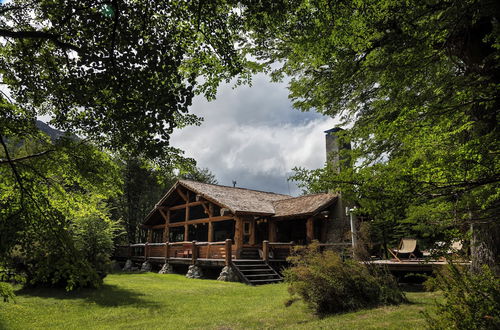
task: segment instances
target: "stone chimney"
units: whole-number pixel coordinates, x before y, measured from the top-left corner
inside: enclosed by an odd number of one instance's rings
[[[336,127],[323,132],[326,134],[326,156],[327,162],[332,163],[337,173],[340,173],[342,166],[350,166],[350,160],[344,155],[340,156],[340,151],[344,149],[350,150],[352,145],[348,142],[340,143],[339,132],[343,131],[343,129]]]
[[[330,215],[330,219],[327,232],[327,241],[330,243],[336,243],[344,241],[349,238],[350,227],[349,218],[345,208],[350,208],[350,205],[343,201],[341,192],[337,191],[328,191],[330,193],[339,195],[337,201]],[[351,149],[351,144],[348,142],[341,143],[339,136],[339,134],[343,129],[337,127],[324,131],[326,135],[326,156],[327,162],[333,165],[335,171],[339,174],[343,167],[350,166],[350,159],[345,155],[341,155],[340,150]]]

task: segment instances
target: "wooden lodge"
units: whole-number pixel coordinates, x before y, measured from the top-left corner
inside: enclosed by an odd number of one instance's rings
[[[186,180],[179,180],[156,205],[145,219],[142,226],[147,232],[147,242],[121,247],[116,256],[137,261],[148,261],[153,263],[186,264],[198,265],[202,267],[219,267],[248,261],[269,263],[284,261],[295,244],[304,245],[316,240],[325,246],[350,245],[350,241],[340,242],[349,230],[344,211],[339,211],[339,199],[337,195],[325,193],[294,197],[286,195],[240,188],[209,184]]]
[[[287,195],[197,182],[186,180],[179,180],[154,207],[145,219],[142,226],[147,233],[145,242],[118,247],[115,252],[115,259],[126,260],[129,264],[142,263],[143,270],[152,264],[162,264],[166,273],[171,266],[189,265],[188,278],[192,268],[223,268],[219,280],[230,269],[240,280],[249,284],[269,283],[282,280],[276,270],[284,263],[293,246],[309,244],[314,240],[319,242],[319,249],[332,249],[347,254],[352,253],[351,246],[356,244],[356,218],[352,213],[346,214],[350,207],[343,202],[340,194],[324,193],[294,197]],[[417,259],[412,261],[376,260],[372,264],[387,268],[394,272],[428,272],[442,266],[443,262]],[[340,144],[338,134],[340,129],[335,128],[325,131],[327,160],[332,163],[337,171],[341,171],[341,164],[349,164],[340,160],[339,152],[340,148],[350,148],[350,144]]]

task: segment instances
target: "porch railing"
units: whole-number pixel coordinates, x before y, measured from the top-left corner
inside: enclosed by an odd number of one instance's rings
[[[236,258],[237,252],[236,247],[230,238],[225,241],[215,242],[196,242],[198,241],[186,242],[150,243],[143,243],[131,244],[127,246],[117,246],[115,250],[115,256],[119,257],[147,259],[165,259],[165,263],[170,259],[191,259],[193,265],[198,259],[207,260],[224,260],[226,264],[230,264],[232,259]],[[262,249],[261,258],[265,261],[279,261],[284,260],[291,254],[293,247],[297,245],[295,242],[270,242],[266,240],[262,244]],[[345,257],[351,254],[351,243],[318,243],[317,245],[320,251],[329,250],[334,250]]]
[[[199,242],[195,241],[189,242],[148,243],[143,243],[131,244],[127,246],[118,246],[115,250],[115,256],[131,258],[158,259],[165,259],[166,263],[170,259],[191,259],[194,265],[198,259],[203,259],[207,260],[214,259],[218,260],[223,259],[228,265],[236,255],[236,246],[232,243],[232,239],[225,240],[227,241],[213,242]]]

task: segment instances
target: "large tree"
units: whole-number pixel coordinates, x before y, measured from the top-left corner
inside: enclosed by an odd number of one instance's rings
[[[79,237],[86,237],[82,230],[90,227],[107,213],[89,214],[83,211],[72,218],[71,212],[80,206],[92,208],[89,195],[104,186],[112,191],[120,186],[120,181],[107,156],[97,151],[94,145],[115,153],[148,158],[161,168],[171,168],[173,164],[190,162],[182,158],[182,153],[169,145],[169,137],[174,129],[201,122],[199,118],[187,112],[195,94],[201,93],[210,98],[214,97],[218,83],[236,76],[245,79],[246,62],[236,49],[240,16],[224,1],[197,1],[95,0],[83,1],[61,0],[14,0],[0,5],[0,143],[0,255],[4,258],[20,245],[28,255],[30,244],[40,248],[37,255],[42,264],[34,264],[42,281],[53,279],[66,284],[68,288],[95,283],[95,273],[89,263],[70,263],[71,259],[81,260],[76,243],[70,238],[72,225],[80,222]],[[42,114],[50,117],[52,126],[70,133],[74,137],[51,142],[36,128],[35,121]],[[102,198],[110,197],[107,191],[95,193]],[[95,262],[94,251],[87,255]],[[42,258],[47,250],[51,257]]]
[[[500,174],[498,120],[500,101],[500,2],[492,0],[447,1],[439,0],[391,1],[387,0],[365,1],[290,0],[274,2],[268,6],[248,1],[245,13],[247,23],[253,32],[253,42],[248,46],[256,57],[268,62],[282,64],[274,73],[277,79],[286,75],[291,76],[290,95],[297,108],[304,111],[315,110],[327,115],[341,117],[348,129],[344,135],[354,143],[351,157],[356,167],[338,174],[327,169],[313,172],[301,172],[299,176],[309,179],[311,189],[340,189],[363,206],[364,211],[379,217],[388,216],[393,220],[416,219],[439,225],[472,226],[473,265],[477,268],[482,262],[498,269],[500,240],[498,219],[500,206],[499,187]]]
[[[169,146],[169,137],[174,128],[198,123],[200,119],[187,113],[194,95],[199,92],[213,98],[218,83],[242,73],[245,62],[237,52],[239,17],[225,1],[128,1],[14,0],[0,6],[0,75],[3,83],[9,87],[12,101],[24,109],[27,116],[50,115],[52,124],[61,129],[83,135],[113,150],[122,149],[152,157],[168,155],[177,151]],[[2,122],[12,119],[0,113]]]

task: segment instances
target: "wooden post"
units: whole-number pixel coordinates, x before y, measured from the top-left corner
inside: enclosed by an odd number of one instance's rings
[[[236,250],[237,257],[239,257],[239,252],[242,247],[243,239],[243,228],[242,219],[238,217],[234,218],[235,223],[234,242],[235,242]]]
[[[208,242],[212,242],[213,240],[213,223],[210,221],[209,220],[208,227]]]
[[[184,241],[188,242],[186,241],[188,241],[188,236],[189,232],[188,228],[188,224],[186,223],[184,226]]]
[[[167,262],[169,258],[169,242],[165,242],[165,262]]]
[[[231,265],[232,259],[232,240],[230,239],[226,239],[225,244],[225,265],[227,266]]]
[[[267,240],[265,240],[261,243],[263,243],[263,260],[266,262],[270,261],[269,260],[269,241]]]
[[[314,238],[314,219],[315,218],[311,217],[307,219],[306,224],[306,232],[307,242],[308,244],[312,242]]]
[[[256,222],[255,220],[251,220],[250,225],[250,237],[249,242],[251,245],[255,245],[256,233]]]
[[[145,261],[147,261],[148,255],[148,242],[146,242],[144,246],[144,255]]]
[[[196,241],[192,241],[192,264],[195,265],[198,257],[198,251],[196,245]]]

